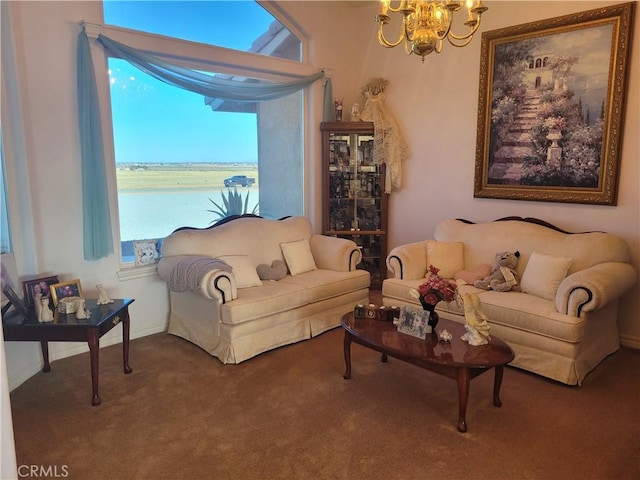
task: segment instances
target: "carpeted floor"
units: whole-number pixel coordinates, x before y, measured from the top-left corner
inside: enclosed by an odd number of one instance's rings
[[[506,368],[501,396],[503,408],[494,408],[491,399],[493,372],[472,380],[467,419],[469,430],[465,435],[456,431],[457,401],[455,382],[393,359],[381,364],[379,355],[358,345],[352,345],[353,377],[343,380],[342,331],[337,328],[314,339],[272,351],[238,365],[225,365],[182,339],[163,333],[131,341],[131,375],[122,374],[121,345],[101,349],[100,368],[101,406],[91,407],[89,360],[88,353],[53,362],[50,374],[37,374],[11,393],[18,465],[54,466],[67,479],[368,479],[640,479],[640,417],[640,352],[625,348],[605,360],[580,387],[568,387],[513,368]]]

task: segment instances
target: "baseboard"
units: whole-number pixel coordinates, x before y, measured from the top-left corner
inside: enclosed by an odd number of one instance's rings
[[[640,338],[627,335],[620,335],[620,342],[623,346],[635,349],[640,350]]]

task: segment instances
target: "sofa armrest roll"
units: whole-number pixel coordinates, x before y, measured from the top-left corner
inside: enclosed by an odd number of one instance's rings
[[[386,260],[387,267],[393,274],[393,278],[407,280],[412,280],[424,278],[427,270],[427,244],[428,240],[406,244],[395,247],[391,250]]]
[[[351,240],[323,235],[317,234],[312,234],[310,238],[310,246],[317,268],[343,272],[350,271],[354,271],[362,259],[362,254],[356,243]]]
[[[636,281],[636,272],[631,265],[619,262],[608,262],[595,265],[586,269],[576,272],[566,277],[559,286],[556,295],[556,309],[561,313],[578,317],[582,311],[587,312],[599,309],[616,300],[632,288]]]
[[[214,258],[208,259],[211,261],[201,263],[201,267],[197,273],[197,278],[188,286],[181,286],[181,288],[176,288],[175,281],[175,275],[178,268],[186,262],[194,262],[206,259],[200,256],[182,255],[162,257],[157,268],[159,276],[167,282],[170,290],[176,292],[189,290],[198,292],[204,297],[208,299],[218,300],[221,304],[237,298],[237,290],[235,278],[232,272],[227,269],[219,268]]]

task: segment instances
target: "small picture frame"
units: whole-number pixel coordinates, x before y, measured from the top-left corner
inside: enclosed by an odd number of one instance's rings
[[[406,306],[402,306],[400,309],[400,313],[398,321],[397,331],[403,333],[422,339],[426,339],[426,335],[432,333],[432,328],[428,324],[430,312],[416,309]]]
[[[135,259],[135,266],[141,266],[154,264],[158,262],[159,258],[158,240],[138,240],[133,242]]]
[[[18,296],[14,290],[8,285],[5,285],[2,290],[8,301],[2,308],[1,312],[3,316],[9,309],[12,304],[18,312],[26,318],[28,314],[27,309],[24,303]]]
[[[79,279],[75,279],[70,281],[52,284],[50,287],[51,291],[51,298],[52,298],[54,307],[57,307],[58,302],[61,298],[72,297],[82,297],[82,293],[81,284]]]
[[[24,302],[27,307],[34,305],[34,299],[36,294],[40,293],[43,298],[51,298],[51,285],[58,283],[59,279],[57,275],[44,277],[23,281],[22,283],[24,295]]]

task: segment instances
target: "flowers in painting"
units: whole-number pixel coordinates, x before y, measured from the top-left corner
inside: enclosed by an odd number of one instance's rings
[[[435,305],[442,300],[449,302],[453,301],[456,297],[458,288],[456,284],[446,279],[442,278],[439,274],[440,269],[430,264],[428,270],[429,275],[424,283],[420,284],[417,290],[413,289],[411,292],[412,296],[419,300],[423,306],[426,304],[431,305]]]

